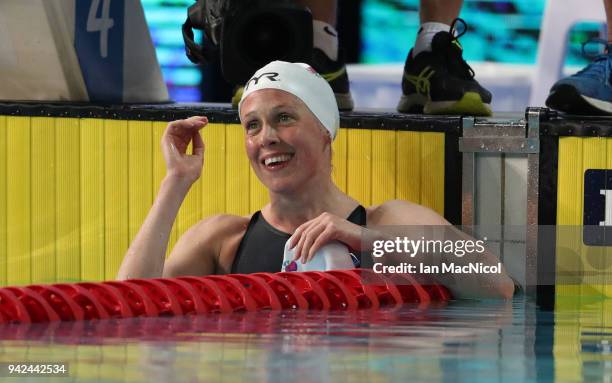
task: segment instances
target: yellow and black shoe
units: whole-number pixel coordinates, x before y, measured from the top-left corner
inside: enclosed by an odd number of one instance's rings
[[[349,81],[345,65],[343,60],[333,61],[321,50],[314,47],[311,65],[322,77],[328,81],[335,95],[339,110],[344,111],[351,111],[354,107],[354,103],[350,92]],[[342,52],[340,52],[338,57],[342,57]]]
[[[233,95],[231,101],[233,109],[234,108],[238,108],[238,104],[239,104],[242,97],[242,95],[244,91],[244,86],[235,86],[233,90]]]
[[[490,105],[492,97],[491,93],[480,85],[474,78],[474,72],[462,57],[462,49],[457,39],[464,33],[467,28],[455,38],[452,32],[457,21],[464,23],[462,19],[457,19],[452,23],[450,32],[438,32],[433,38],[431,51],[424,51],[413,57],[412,51],[408,54],[405,64],[402,82],[402,95],[397,108],[399,112],[406,113],[475,115],[484,116],[492,115]]]

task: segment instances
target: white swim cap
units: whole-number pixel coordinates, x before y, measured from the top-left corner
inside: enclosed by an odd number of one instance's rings
[[[329,133],[333,140],[339,127],[339,113],[334,94],[328,82],[324,79],[312,68],[308,65],[303,63],[292,63],[281,61],[273,61],[260,69],[252,76],[246,84],[238,107],[240,112],[240,107],[243,101],[252,93],[262,89],[278,89],[289,93],[300,99],[318,119]]]

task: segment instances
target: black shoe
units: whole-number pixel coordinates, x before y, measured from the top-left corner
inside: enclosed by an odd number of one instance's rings
[[[337,61],[332,61],[324,52],[317,48],[313,48],[313,55],[311,65],[330,85],[335,95],[339,110],[344,111],[349,111],[353,109],[354,105],[350,90],[348,77],[345,65],[341,59]],[[339,57],[342,57],[342,52],[339,52]]]
[[[452,33],[457,20],[465,24],[464,20],[456,19],[453,23],[449,32],[438,32],[433,38],[431,51],[423,51],[413,58],[412,49],[406,59],[402,81],[402,95],[397,108],[399,112],[406,113],[479,115],[491,116],[491,93],[480,85],[474,78],[474,72],[462,57],[462,49],[457,39],[464,33],[467,28],[455,38]]]

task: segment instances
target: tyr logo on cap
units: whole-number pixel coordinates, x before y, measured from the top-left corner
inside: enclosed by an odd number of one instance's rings
[[[279,73],[275,72],[266,72],[264,73],[263,73],[258,76],[254,76],[249,80],[245,86],[244,90],[246,91],[252,83],[255,85],[257,85],[259,81],[263,78],[267,79],[270,81],[281,81],[275,78],[279,76]]]

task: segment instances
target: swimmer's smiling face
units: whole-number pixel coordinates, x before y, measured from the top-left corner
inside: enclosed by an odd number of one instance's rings
[[[245,144],[248,158],[259,179],[273,192],[286,192],[297,191],[302,186],[319,179],[329,178],[331,174],[330,151],[331,139],[316,117],[300,99],[284,91],[273,89],[263,89],[249,95],[241,104],[240,113],[241,123],[245,130]]]

